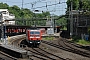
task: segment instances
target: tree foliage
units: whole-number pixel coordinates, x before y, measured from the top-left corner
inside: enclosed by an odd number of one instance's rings
[[[71,9],[71,1],[73,6],[72,9],[75,10],[86,10],[90,11],[90,0],[67,0],[67,8],[69,8],[70,7]]]
[[[14,14],[16,18],[17,19],[21,19],[19,21],[15,21],[20,25],[23,25],[22,21],[23,23],[22,18],[25,20],[28,20],[24,23],[26,23],[26,25],[33,25],[34,24],[33,19],[32,19],[30,23],[30,19],[33,18],[46,18],[48,18],[46,17],[51,18],[50,12],[46,11],[47,12],[42,11],[42,13],[35,13],[34,11],[34,14],[31,10],[30,12],[30,9],[24,8],[22,9],[15,5],[11,6],[7,5],[9,4],[4,3],[0,3],[0,9],[8,9],[10,13]],[[61,18],[56,21],[56,25],[60,25],[58,26],[62,25],[65,25],[66,24],[65,20],[66,21],[64,18],[66,17],[63,17]],[[45,25],[46,21],[44,20],[45,21],[41,20],[37,20],[36,23],[39,25]],[[56,15],[54,15],[57,17],[60,17]]]
[[[38,14],[34,13],[31,11],[30,10],[30,9],[25,8],[21,9],[17,6],[15,5],[11,6],[11,7],[5,3],[0,3],[0,9],[8,9],[10,13],[15,14],[16,18],[22,18],[23,15],[23,18],[28,19],[34,17],[34,16],[39,17],[43,17],[50,16],[50,13],[48,12],[43,12],[40,14],[41,13]]]
[[[11,13],[15,15],[16,19],[22,19],[23,18],[25,20],[30,20],[32,18],[36,17],[41,18],[45,18],[46,16],[50,16],[50,13],[48,12],[37,13],[39,14],[35,13],[34,14],[31,10],[30,12],[30,9],[25,8],[21,9],[17,6],[16,5],[10,6],[5,3],[0,3],[0,9],[8,9],[10,13]],[[22,22],[19,22],[17,23],[22,24]],[[40,24],[39,23],[39,25],[40,25]]]
[[[1,9],[10,8],[8,7],[10,6],[5,3],[0,3],[0,9]]]
[[[67,26],[67,21],[65,17],[62,17],[58,20],[56,20],[56,25],[58,26],[62,26],[63,28]]]

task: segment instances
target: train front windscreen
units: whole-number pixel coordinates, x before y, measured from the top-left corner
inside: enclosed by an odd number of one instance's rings
[[[38,31],[30,31],[30,34],[40,34],[40,32]]]

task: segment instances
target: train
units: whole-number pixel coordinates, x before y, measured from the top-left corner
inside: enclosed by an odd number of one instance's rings
[[[39,47],[40,44],[42,39],[42,35],[45,34],[45,29],[43,28],[39,29],[27,29],[26,32],[26,42],[27,42],[29,46],[34,46]]]

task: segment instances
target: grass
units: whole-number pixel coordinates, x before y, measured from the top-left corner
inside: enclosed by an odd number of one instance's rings
[[[51,36],[43,38],[43,40],[53,40],[55,38],[53,37],[49,37]]]
[[[81,45],[90,45],[90,40],[88,40],[88,41],[83,39],[83,40],[78,37],[75,37],[71,40],[74,42]]]
[[[79,40],[77,43],[83,45],[90,45],[90,41],[83,40]]]

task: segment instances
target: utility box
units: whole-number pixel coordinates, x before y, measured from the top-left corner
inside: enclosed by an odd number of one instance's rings
[[[47,28],[47,34],[51,35],[54,34],[54,29],[52,28]]]
[[[89,39],[89,35],[85,35],[85,40],[88,40]]]

